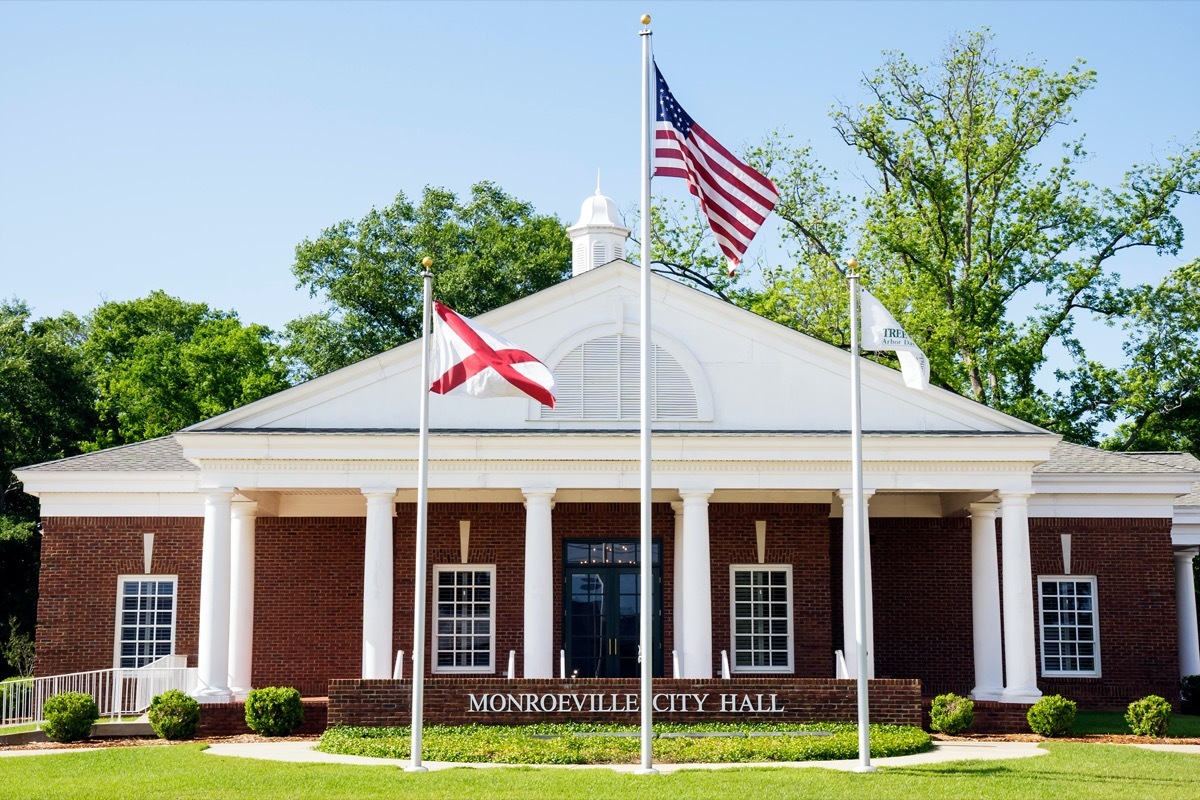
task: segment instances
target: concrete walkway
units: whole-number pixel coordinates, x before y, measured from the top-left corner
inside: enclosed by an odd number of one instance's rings
[[[203,752],[213,755],[293,762],[371,765],[399,768],[406,766],[408,762],[391,759],[321,753],[313,749],[316,742],[298,741],[278,742],[216,743]],[[871,763],[879,767],[896,767],[964,760],[988,760],[1022,758],[1047,754],[1034,742],[934,742],[934,749],[925,753],[876,759]],[[721,769],[743,767],[816,767],[854,772],[858,760],[837,760],[833,761],[699,764],[657,764],[656,768],[664,774],[684,769]],[[510,766],[504,764],[435,762],[425,761],[424,765],[431,771],[458,767],[487,768]],[[519,765],[549,768],[603,768],[621,772],[635,772],[639,765],[623,764],[619,765]]]

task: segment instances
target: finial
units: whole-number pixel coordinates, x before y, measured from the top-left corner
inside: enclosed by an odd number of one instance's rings
[[[600,170],[598,167],[597,172],[596,195],[602,195],[601,189],[600,178]]]
[[[429,256],[425,256],[422,260],[422,265],[425,269],[429,269],[433,263],[433,259]]]
[[[846,263],[849,270],[853,271],[857,271],[858,266],[858,262],[856,258],[852,256]]]
[[[651,17],[647,14],[643,14],[640,20],[643,25],[649,25],[651,21]]]

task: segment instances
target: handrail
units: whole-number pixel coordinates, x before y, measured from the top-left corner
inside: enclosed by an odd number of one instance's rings
[[[139,668],[113,668],[7,681],[0,685],[0,728],[19,725],[40,725],[44,722],[43,709],[46,701],[54,695],[66,692],[77,692],[90,695],[95,701],[101,717],[120,719],[125,715],[136,716],[146,711],[154,697],[170,689],[192,693],[197,686],[196,669],[187,667],[186,655],[166,656]]]

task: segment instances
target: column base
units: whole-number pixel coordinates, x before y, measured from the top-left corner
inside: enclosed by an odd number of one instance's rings
[[[1037,702],[1042,696],[1042,692],[1035,687],[1031,687],[1019,688],[1006,688],[1002,693],[999,702],[1015,704],[1032,704]]]
[[[212,703],[228,703],[233,701],[233,696],[229,689],[210,687],[206,687],[197,690],[192,696],[201,704]]]
[[[991,701],[1002,702],[1003,688],[976,688],[971,691],[968,696],[970,699],[978,701]]]

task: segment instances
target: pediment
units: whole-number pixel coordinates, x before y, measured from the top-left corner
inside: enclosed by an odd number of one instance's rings
[[[696,395],[695,415],[657,420],[655,428],[714,431],[847,431],[850,426],[849,355],[841,350],[657,274],[651,279],[653,342],[678,364]],[[412,342],[191,427],[190,431],[250,430],[271,431],[350,431],[415,430],[419,423],[421,343]],[[478,321],[544,360],[552,369],[587,342],[615,338],[628,345],[639,340],[639,268],[618,260],[480,316]],[[1041,429],[944,390],[917,391],[906,388],[898,371],[864,360],[862,367],[863,426],[866,431],[989,433],[1045,433]],[[543,413],[536,403],[516,398],[477,399],[431,395],[429,424],[433,430],[491,431],[526,430],[637,429],[639,420],[626,412],[573,419]],[[628,366],[619,389],[629,399]]]

